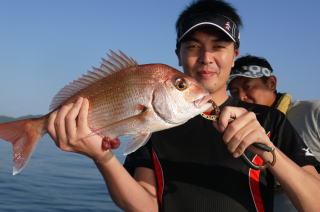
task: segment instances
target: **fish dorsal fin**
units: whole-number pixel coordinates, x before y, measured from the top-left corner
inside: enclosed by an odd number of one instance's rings
[[[72,96],[96,82],[114,73],[125,69],[131,67],[138,65],[136,61],[130,57],[126,56],[124,53],[119,50],[119,55],[113,51],[111,49],[109,54],[107,54],[108,60],[101,58],[101,63],[100,68],[92,67],[92,70],[88,71],[87,74],[82,75],[82,77],[70,83],[64,87],[54,96],[52,101],[50,105],[50,111],[57,109],[62,103]]]

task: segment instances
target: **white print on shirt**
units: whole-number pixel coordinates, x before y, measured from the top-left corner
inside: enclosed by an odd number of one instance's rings
[[[305,151],[305,156],[314,156],[314,155],[310,150],[309,148],[302,148],[303,151]]]

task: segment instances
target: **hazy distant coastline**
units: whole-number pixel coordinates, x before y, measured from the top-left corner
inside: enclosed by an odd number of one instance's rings
[[[12,117],[1,115],[0,116],[0,123],[1,123],[17,120],[31,118],[35,118],[43,116],[41,115],[27,115],[19,117]]]

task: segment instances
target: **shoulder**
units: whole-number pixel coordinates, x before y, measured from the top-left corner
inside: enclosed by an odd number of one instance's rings
[[[273,108],[263,105],[262,105],[251,103],[246,102],[242,101],[241,100],[236,98],[230,97],[230,99],[226,105],[227,106],[231,106],[247,108],[245,109],[250,110],[259,110],[268,112],[273,110]]]
[[[316,100],[312,101],[297,101],[293,103],[289,110],[290,111],[300,110],[304,110],[309,111],[309,110],[314,111],[318,111],[319,113],[320,109],[320,100]]]
[[[252,103],[248,103],[235,98],[233,98],[232,101],[232,105],[229,106],[243,107],[249,111],[250,111],[254,112],[257,116],[257,118],[264,119],[276,119],[281,120],[285,119],[285,115],[281,112],[275,108],[257,104]]]
[[[289,110],[287,114],[289,120],[302,119],[315,119],[317,120],[320,115],[320,101],[318,100],[314,101],[297,101],[293,103]]]
[[[295,129],[299,131],[299,133],[304,135],[312,130],[319,128],[320,108],[320,101],[297,101],[292,104],[287,114],[287,117],[295,128]],[[314,132],[310,133],[314,135]]]

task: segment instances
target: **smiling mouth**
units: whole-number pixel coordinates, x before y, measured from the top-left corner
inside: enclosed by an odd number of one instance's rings
[[[198,74],[197,75],[202,78],[207,78],[218,74],[216,72],[208,71],[200,71],[196,73]]]

